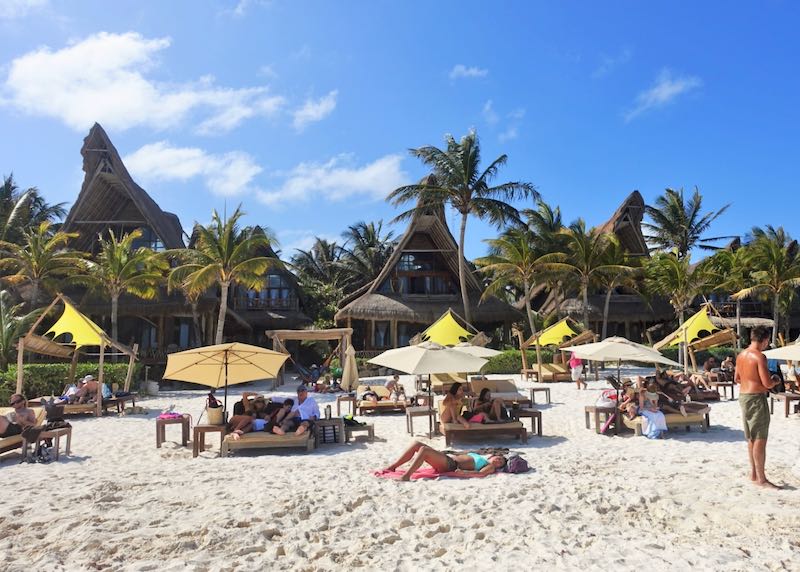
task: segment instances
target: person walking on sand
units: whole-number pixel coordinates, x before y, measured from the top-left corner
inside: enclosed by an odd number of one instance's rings
[[[583,360],[577,357],[574,352],[572,352],[569,361],[569,365],[571,372],[571,378],[577,385],[577,389],[586,389],[588,388],[588,384],[584,381],[582,381],[583,367]]]
[[[770,415],[767,397],[767,393],[776,383],[771,380],[766,358],[762,352],[769,344],[769,329],[760,326],[752,329],[750,335],[750,345],[737,356],[734,381],[740,384],[739,402],[742,410],[745,437],[748,443],[748,455],[751,472],[751,480],[755,484],[769,488],[780,488],[769,481],[765,474],[766,447],[770,421]]]

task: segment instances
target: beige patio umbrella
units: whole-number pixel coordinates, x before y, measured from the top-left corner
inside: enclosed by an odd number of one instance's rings
[[[455,345],[452,349],[468,354],[472,356],[487,359],[501,354],[503,352],[489,348],[473,345],[467,342],[462,342]]]
[[[345,352],[345,360],[343,367],[341,382],[342,388],[346,391],[355,391],[358,385],[359,379],[359,374],[357,366],[355,351],[354,347],[349,344]]]
[[[227,386],[276,377],[289,355],[251,345],[235,342],[191,349],[167,355],[167,365],[163,378],[194,383],[214,388],[225,387],[224,406],[227,409]]]
[[[800,344],[792,344],[787,346],[771,349],[763,352],[768,359],[772,359],[792,361],[800,361]]]

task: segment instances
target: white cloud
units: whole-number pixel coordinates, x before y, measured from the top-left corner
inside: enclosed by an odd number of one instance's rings
[[[502,143],[504,143],[517,138],[518,136],[518,130],[517,126],[511,125],[504,131],[498,135],[498,140]]]
[[[278,77],[278,73],[277,73],[272,65],[262,65],[258,71],[258,75],[268,79],[275,79]]]
[[[47,7],[49,4],[49,0],[0,0],[0,19],[13,19],[23,17],[34,11]]]
[[[202,133],[231,130],[248,117],[273,115],[283,106],[284,98],[267,94],[267,87],[229,88],[216,85],[213,77],[206,76],[194,82],[181,85],[162,83],[146,76],[157,66],[157,55],[171,45],[169,38],[148,39],[135,32],[120,34],[101,32],[56,51],[43,47],[12,60],[3,89],[5,103],[29,114],[57,118],[75,130],[85,131],[96,121],[113,130],[123,130],[138,126],[147,126],[159,129],[179,124],[196,115],[200,121],[198,130]]]
[[[122,159],[135,179],[143,182],[176,181],[184,182],[196,178],[202,178],[206,187],[215,194],[229,196],[238,194],[251,188],[251,181],[263,170],[248,153],[239,151],[217,154],[209,153],[199,148],[175,147],[164,141],[146,145]]]
[[[663,69],[659,74],[653,86],[637,95],[633,108],[624,114],[625,121],[629,122],[641,114],[649,110],[663,107],[670,103],[680,96],[702,86],[702,81],[699,77],[691,76],[673,77],[669,69]]]
[[[336,109],[338,91],[334,90],[317,100],[307,99],[303,106],[297,109],[293,113],[293,122],[294,128],[298,131],[303,131],[308,124],[322,120]]]
[[[476,78],[485,77],[488,73],[488,69],[476,67],[469,67],[462,64],[456,64],[449,73],[450,79],[469,78]]]
[[[276,232],[281,248],[281,259],[288,260],[295,254],[297,250],[309,250],[313,245],[317,238],[336,243],[341,245],[342,239],[338,236],[333,234],[319,233],[306,228],[298,229],[280,230]]]
[[[342,201],[355,196],[378,200],[385,198],[387,194],[396,188],[408,183],[409,177],[402,169],[403,154],[391,154],[362,166],[353,165],[352,157],[348,155],[340,155],[331,159],[325,163],[308,162],[299,164],[287,173],[277,173],[286,179],[278,188],[258,192],[257,197],[264,203],[270,205],[286,205],[313,200]]]
[[[492,125],[496,124],[499,119],[498,114],[494,111],[493,106],[492,100],[487,100],[484,105],[482,109],[482,114],[487,124]]]
[[[592,78],[601,78],[606,76],[612,72],[616,68],[630,61],[632,54],[631,50],[626,48],[616,56],[601,55],[601,61],[597,68],[592,73]]]

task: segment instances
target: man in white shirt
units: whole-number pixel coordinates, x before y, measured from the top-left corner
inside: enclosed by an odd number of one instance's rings
[[[314,422],[320,417],[320,412],[317,404],[313,397],[309,397],[305,386],[301,385],[297,388],[297,394],[298,398],[291,411],[284,420],[280,428],[285,432],[295,431],[297,435],[301,435],[313,427]]]

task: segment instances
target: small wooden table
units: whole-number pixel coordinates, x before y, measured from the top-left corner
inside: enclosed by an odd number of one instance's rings
[[[718,391],[721,386],[723,392],[723,397],[727,399],[727,388],[730,388],[731,398],[730,396],[729,400],[735,400],[734,390],[735,384],[730,381],[714,381],[709,384]]]
[[[423,406],[428,407],[433,405],[433,395],[426,393],[417,393],[414,397],[418,406]]]
[[[359,426],[351,425],[346,425],[345,427],[346,441],[349,441],[354,438],[352,433],[359,433],[366,432],[368,438],[370,442],[374,442],[374,424],[367,424],[365,425],[357,425]]]
[[[546,403],[551,404],[550,388],[544,387],[533,387],[529,389],[530,395],[531,404],[535,404],[535,392],[541,392],[545,393]]]
[[[527,408],[523,408],[519,409],[510,409],[511,418],[518,421],[522,418],[527,417],[531,419],[531,433],[541,437],[542,435],[542,415],[540,411]]]
[[[336,408],[337,416],[341,416],[341,403],[349,403],[350,414],[355,415],[356,404],[357,402],[357,397],[354,395],[345,394],[343,395],[338,395],[336,399]]]
[[[340,417],[333,417],[329,419],[319,419],[315,421],[315,445],[319,446],[321,442],[321,435],[326,427],[333,427],[335,435],[336,443],[343,444],[346,442],[346,434],[344,420]]]
[[[433,433],[437,433],[437,421],[438,411],[428,406],[417,406],[413,407],[407,407],[405,410],[406,416],[407,432],[413,436],[413,417],[428,417],[429,421],[429,427],[433,426]]]
[[[785,417],[788,418],[790,411],[790,405],[792,401],[800,401],[800,394],[796,393],[782,393],[774,394],[770,393],[770,413],[774,413],[774,401],[776,400],[784,402],[784,407]]]
[[[617,411],[615,407],[589,406],[585,406],[585,421],[587,430],[591,428],[590,421],[590,414],[593,414],[594,418],[595,428],[596,433],[600,434],[601,424],[601,414],[603,417],[602,421],[603,425],[612,415],[622,414]],[[614,432],[615,436],[619,434],[619,418],[616,416],[613,422]]]
[[[182,446],[187,446],[189,439],[189,428],[190,418],[187,414],[180,417],[170,419],[156,418],[156,444],[157,448],[161,448],[162,443],[165,441],[165,429],[167,425],[176,424],[181,424],[182,434]]]
[[[205,451],[205,437],[207,433],[219,432],[220,436],[220,457],[222,453],[222,443],[227,433],[227,425],[200,424],[195,426],[193,430],[193,457],[197,457],[201,451]]]
[[[40,442],[46,439],[53,439],[54,441],[53,447],[54,451],[54,460],[59,460],[60,440],[61,436],[66,436],[66,441],[65,454],[69,455],[71,450],[72,426],[66,427],[58,428],[47,431],[43,431],[40,433],[35,445],[34,450],[37,448]]]

